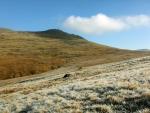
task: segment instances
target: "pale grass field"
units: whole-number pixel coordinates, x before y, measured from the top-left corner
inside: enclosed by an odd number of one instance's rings
[[[133,59],[116,63],[112,63],[108,64],[91,66],[92,67],[79,68],[79,71],[70,72],[71,76],[68,78],[63,78],[64,74],[56,75],[58,77],[48,76],[42,79],[33,80],[5,86],[0,88],[0,113],[150,113],[150,57],[142,57],[144,58]]]

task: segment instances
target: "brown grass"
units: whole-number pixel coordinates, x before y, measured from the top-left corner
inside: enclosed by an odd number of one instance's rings
[[[1,74],[0,79],[6,79],[20,77],[28,75],[31,75],[40,73],[45,72],[49,70],[57,69],[58,68],[64,63],[63,60],[59,59],[52,59],[54,58],[48,59],[28,58],[20,57],[16,56],[18,57],[7,57],[3,58],[3,57],[1,58],[0,56],[0,71],[1,69],[0,74]]]
[[[150,55],[149,53],[143,52],[136,52],[124,50],[121,50],[105,46],[92,43],[83,39],[68,39],[62,38],[64,39],[58,38],[46,37],[42,37],[38,35],[29,33],[20,33],[7,30],[0,30],[0,80],[19,77],[36,74],[44,72],[58,68],[65,65],[78,65],[82,66],[93,65],[102,63],[106,63],[124,60],[127,59],[137,57],[148,55]]]

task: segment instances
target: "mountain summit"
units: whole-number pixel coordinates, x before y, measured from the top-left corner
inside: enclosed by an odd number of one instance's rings
[[[50,39],[50,37],[54,38],[65,39],[70,39],[68,40],[73,39],[85,39],[82,37],[77,35],[71,34],[68,33],[58,29],[47,29],[49,30],[35,32],[34,33],[40,36],[45,37],[49,37]]]

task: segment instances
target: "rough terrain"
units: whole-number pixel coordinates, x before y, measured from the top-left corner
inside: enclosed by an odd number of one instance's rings
[[[47,73],[46,76],[38,77],[26,80],[18,81],[18,83],[6,85],[0,87],[0,113],[150,113],[150,57],[143,57],[141,58],[133,59],[119,62],[93,66],[87,67],[81,67],[77,69],[67,70],[62,72],[50,74]],[[64,77],[65,74],[68,74],[69,76]]]

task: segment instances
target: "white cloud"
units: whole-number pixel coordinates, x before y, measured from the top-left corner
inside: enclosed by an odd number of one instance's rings
[[[150,16],[144,15],[129,16],[123,17],[110,17],[104,14],[97,14],[97,15],[89,17],[72,16],[69,17],[65,20],[64,25],[66,28],[74,30],[82,33],[95,35],[97,34],[101,34],[106,32],[110,32],[119,31],[126,29],[144,26],[150,26]]]

